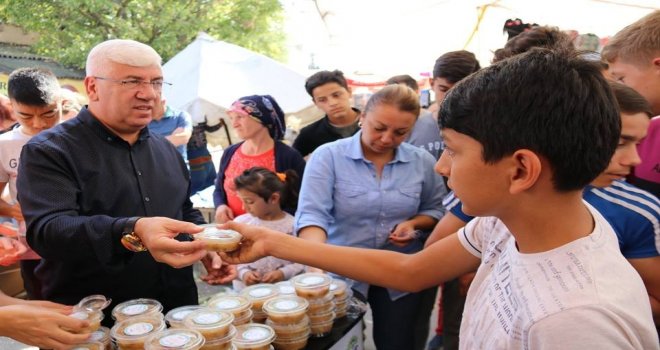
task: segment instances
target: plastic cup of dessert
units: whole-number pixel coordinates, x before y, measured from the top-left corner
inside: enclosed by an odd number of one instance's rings
[[[326,336],[330,334],[333,326],[334,316],[333,314],[333,318],[332,320],[320,323],[312,323],[310,327],[311,329],[311,336],[314,337],[322,337]]]
[[[211,340],[207,340],[205,345],[200,349],[207,350],[228,350],[232,349],[232,341],[237,331],[234,326],[230,326],[228,334],[225,336],[217,339]]]
[[[309,307],[308,310],[310,314],[314,314],[325,313],[332,311],[335,307],[333,294],[329,292],[325,296],[318,298],[312,298],[308,299],[309,303]]]
[[[94,295],[91,295],[80,300],[78,304],[75,305],[73,309],[76,310],[99,311],[103,310],[110,304],[112,300],[105,297],[105,296],[98,294]]]
[[[89,325],[85,328],[75,333],[91,333],[97,331],[101,326],[101,322],[104,318],[104,314],[100,310],[98,311],[74,310],[74,312],[68,316],[81,320],[89,321]]]
[[[274,284],[279,288],[280,294],[281,295],[296,295],[296,291],[293,285],[290,281],[281,281]]]
[[[253,316],[253,310],[249,309],[240,317],[235,317],[233,323],[231,323],[235,326],[237,326],[252,322]]]
[[[275,339],[276,335],[273,329],[266,325],[251,323],[243,325],[237,327],[237,332],[232,341],[237,350],[269,350],[274,339]]]
[[[89,340],[95,342],[99,342],[103,344],[104,346],[103,350],[111,350],[112,346],[110,336],[110,329],[106,327],[99,327],[99,329],[91,333],[89,337]]]
[[[333,279],[329,289],[337,299],[346,298],[347,284],[345,281],[337,279]]]
[[[117,323],[111,328],[111,335],[119,350],[139,350],[144,349],[145,342],[148,337],[165,329],[166,326],[163,318],[156,315],[151,315],[147,316],[141,316],[131,317]]]
[[[303,336],[309,336],[310,328],[310,321],[307,316],[298,322],[293,324],[282,324],[274,322],[271,320],[266,320],[266,325],[270,326],[275,332],[277,336],[277,339],[292,339],[299,338]]]
[[[246,288],[241,291],[241,295],[245,297],[252,302],[252,311],[262,311],[262,307],[265,302],[270,299],[279,295],[279,288],[272,284],[262,283],[264,284],[257,284],[250,286]],[[257,317],[256,313],[252,317]]]
[[[242,235],[236,231],[228,230],[218,229],[215,224],[208,224],[204,225],[201,225],[205,230],[195,235],[195,239],[203,241],[207,250],[223,252],[228,252],[236,250],[239,246],[242,239]]]
[[[186,316],[194,311],[195,311],[200,309],[204,307],[197,305],[190,305],[186,306],[182,306],[171,310],[165,315],[165,319],[170,328],[184,328],[183,320]]]
[[[199,350],[204,345],[205,341],[204,337],[198,331],[187,329],[167,329],[151,335],[145,340],[145,350]]]
[[[163,317],[162,313],[163,307],[157,300],[144,298],[134,299],[118,304],[112,309],[112,317],[117,321],[122,321],[131,317],[140,316],[155,316],[160,315],[161,319]]]
[[[235,320],[245,318],[249,313],[251,317],[251,310],[252,304],[248,298],[244,296],[236,295],[224,295],[222,296],[214,297],[207,303],[207,307],[231,313],[235,316]]]
[[[105,345],[103,343],[95,341],[91,341],[84,343],[75,345],[71,350],[103,350],[105,349]]]
[[[317,298],[325,296],[328,293],[332,279],[330,276],[320,273],[304,273],[293,278],[292,281],[297,295],[306,298]]]
[[[230,332],[230,328],[235,317],[231,313],[208,308],[203,308],[192,312],[185,317],[183,321],[185,328],[199,331],[207,341],[213,340],[225,337]]]
[[[273,322],[285,324],[295,323],[301,321],[306,315],[310,303],[306,299],[296,296],[279,296],[266,301],[263,305],[263,310]]]
[[[308,342],[308,339],[311,333],[312,332],[308,329],[307,333],[299,337],[295,338],[283,339],[278,335],[276,339],[273,343],[278,350],[300,350],[305,348]]]
[[[317,324],[324,323],[329,321],[331,322],[335,319],[335,315],[334,311],[324,313],[320,314],[307,314],[310,319],[311,325],[313,326]]]

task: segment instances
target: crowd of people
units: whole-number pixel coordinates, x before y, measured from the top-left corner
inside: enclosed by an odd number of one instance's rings
[[[512,36],[485,69],[470,51],[443,53],[435,62],[431,84],[437,100],[427,109],[420,108],[418,83],[408,75],[395,76],[370,97],[363,111],[351,107],[351,90],[341,71],[321,71],[309,77],[304,87],[324,117],[302,129],[291,146],[283,142],[286,127],[285,114],[272,94],[238,97],[226,114],[241,141],[224,150],[218,169],[201,165],[208,152],[190,153],[186,145],[204,146],[205,124],[196,137],[189,113],[168,106],[161,93],[164,82],[159,54],[149,46],[132,40],[114,39],[101,42],[88,53],[84,83],[89,103],[80,108],[63,91],[52,72],[42,68],[21,68],[9,74],[7,98],[0,99],[0,189],[9,193],[0,202],[0,216],[17,223],[16,237],[0,236],[0,265],[20,264],[28,300],[0,295],[0,335],[45,348],[63,349],[85,341],[87,321],[70,318],[71,306],[88,295],[101,294],[113,300],[111,306],[136,298],[158,299],[165,311],[199,302],[191,264],[201,261],[207,273],[202,279],[209,284],[232,284],[237,291],[254,284],[282,282],[304,271],[328,273],[346,280],[356,294],[370,304],[373,314],[373,338],[377,349],[519,349],[538,348],[659,349],[660,295],[660,119],[660,25],[660,11],[656,11],[621,30],[609,41],[598,60],[577,50],[568,36],[556,28],[533,25]],[[229,253],[210,252],[194,237],[206,221],[189,196],[213,180],[214,223],[244,235],[239,250]],[[440,289],[438,326],[429,345],[429,318]],[[113,325],[108,313],[102,324]],[[72,118],[63,115],[79,108]]]

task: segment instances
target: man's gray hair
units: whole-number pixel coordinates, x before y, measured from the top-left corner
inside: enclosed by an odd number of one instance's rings
[[[137,67],[143,67],[161,64],[162,59],[158,53],[151,47],[145,44],[132,40],[116,39],[112,39],[103,42],[95,46],[89,53],[86,63],[86,72],[87,76],[91,76],[97,74],[103,70],[103,67],[108,61],[121,64]]]

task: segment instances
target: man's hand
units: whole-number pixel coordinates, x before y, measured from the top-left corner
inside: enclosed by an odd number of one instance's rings
[[[163,217],[147,217],[139,219],[136,223],[134,230],[155,260],[169,265],[176,268],[188,266],[201,259],[207,254],[203,242],[199,241],[185,242],[181,242],[174,239],[179,233],[185,232],[193,234],[201,232],[204,229],[192,223],[175,220]]]
[[[216,252],[208,252],[206,256],[201,260],[208,274],[200,278],[207,283],[212,285],[229,283],[237,277],[237,271],[235,265],[224,263],[220,257]]]
[[[51,308],[45,308],[29,305],[12,305],[8,306],[0,307],[0,336],[6,336],[24,343],[42,348],[53,349],[68,349],[73,345],[83,343],[88,340],[90,334],[75,334],[83,331],[88,325],[88,321],[77,319],[55,311]]]
[[[261,280],[262,283],[274,283],[285,280],[284,279],[284,274],[281,270],[277,270],[268,272],[269,273],[264,274],[264,275]]]
[[[8,266],[13,264],[17,262],[22,254],[23,254],[27,251],[27,247],[15,239],[6,237],[0,237],[0,266]]]
[[[216,210],[215,217],[215,221],[217,224],[221,224],[225,223],[234,219],[234,214],[232,210],[226,205],[220,205]]]
[[[259,283],[262,281],[259,273],[255,271],[247,271],[243,276],[243,281],[246,286],[248,286]]]
[[[234,230],[242,234],[243,238],[238,250],[230,252],[219,253],[223,261],[234,264],[252,262],[266,256],[263,240],[270,234],[281,235],[281,233],[257,226],[243,224],[232,221],[230,221],[224,224],[218,226],[221,228]]]

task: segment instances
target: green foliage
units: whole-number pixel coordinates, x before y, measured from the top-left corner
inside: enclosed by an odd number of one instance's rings
[[[285,59],[282,7],[278,0],[37,0],[0,0],[0,22],[13,23],[29,31],[39,33],[39,40],[33,47],[35,53],[52,58],[66,65],[83,68],[88,51],[97,43],[111,38],[133,39],[150,45],[160,53],[165,62],[191,42],[201,30],[218,39],[233,43],[280,60]]]

